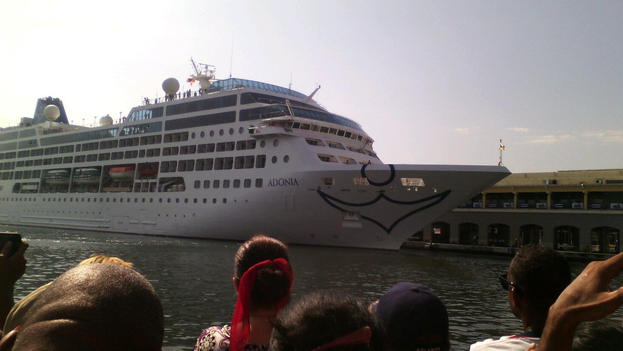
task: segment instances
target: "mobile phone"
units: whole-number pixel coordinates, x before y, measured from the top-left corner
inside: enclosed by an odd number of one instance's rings
[[[22,242],[22,238],[20,234],[15,232],[0,232],[0,251],[1,251],[5,244],[10,241],[12,242],[12,248],[10,254],[9,252],[9,257],[10,257],[15,254],[18,250]]]

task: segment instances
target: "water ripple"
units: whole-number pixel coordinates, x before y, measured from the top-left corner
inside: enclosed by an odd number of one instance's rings
[[[236,298],[232,282],[234,255],[238,247],[237,243],[215,241],[166,238],[33,228],[0,227],[0,230],[19,230],[31,245],[27,252],[28,270],[16,286],[16,298],[20,298],[41,285],[45,284],[94,253],[103,253],[117,256],[134,263],[136,269],[153,284],[162,301],[166,318],[165,344],[163,350],[190,350],[202,329],[210,325],[228,323],[231,319]],[[428,286],[437,293],[447,306],[450,318],[453,349],[467,349],[471,343],[488,338],[495,338],[521,331],[521,322],[512,315],[508,307],[507,297],[495,277],[508,269],[510,258],[485,257],[422,251],[408,251],[392,252],[292,246],[291,256],[296,278],[292,294],[294,299],[309,291],[319,289],[338,289],[374,301],[397,282],[406,281],[421,283]],[[577,275],[585,264],[572,264],[573,270]]]

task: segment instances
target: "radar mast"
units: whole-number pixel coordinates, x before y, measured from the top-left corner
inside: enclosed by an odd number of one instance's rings
[[[211,81],[215,79],[215,73],[216,69],[215,66],[201,63],[196,63],[192,57],[191,62],[195,72],[191,76],[188,80],[190,82],[198,81],[201,88],[199,93],[207,93],[211,85]]]

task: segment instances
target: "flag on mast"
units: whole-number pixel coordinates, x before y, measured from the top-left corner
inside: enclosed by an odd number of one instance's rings
[[[502,142],[502,139],[500,139],[500,144],[499,148],[502,152],[503,151],[505,150],[505,146]]]

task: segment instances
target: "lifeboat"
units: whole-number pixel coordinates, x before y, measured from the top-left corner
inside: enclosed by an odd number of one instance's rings
[[[114,167],[109,170],[110,177],[116,180],[124,180],[133,179],[135,174],[135,168],[133,167]]]
[[[147,168],[143,169],[140,169],[139,172],[141,176],[154,176],[158,174],[158,169],[154,168]]]
[[[74,176],[74,182],[81,184],[98,184],[100,180],[100,175],[101,173],[99,169],[95,168],[83,168],[81,169],[76,169]]]
[[[39,184],[22,184],[21,189],[21,191],[25,192],[28,191],[35,191],[35,193],[38,189]]]
[[[47,174],[45,178],[46,183],[54,185],[59,185],[68,184],[69,182],[69,171],[67,170],[52,170],[47,173]]]

